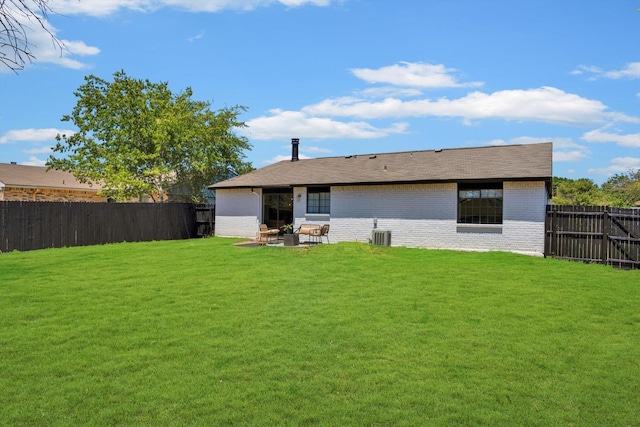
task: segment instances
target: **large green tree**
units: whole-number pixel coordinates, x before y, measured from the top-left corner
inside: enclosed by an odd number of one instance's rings
[[[637,202],[640,202],[640,169],[636,170],[629,170],[625,173],[617,174],[607,180],[602,186],[602,188],[606,195],[612,206],[623,207],[635,207]]]
[[[596,183],[589,179],[581,178],[576,180],[565,178],[553,177],[553,194],[552,203],[558,205],[605,205],[603,192]]]
[[[155,201],[165,201],[169,191],[197,202],[203,199],[206,185],[228,177],[233,173],[245,173],[253,168],[244,161],[244,150],[252,148],[246,138],[235,134],[236,130],[246,126],[238,117],[247,108],[237,106],[211,111],[209,102],[194,101],[190,87],[178,94],[172,93],[166,82],[160,83],[131,78],[123,70],[115,73],[111,82],[92,75],[85,77],[85,83],[74,93],[78,100],[71,114],[63,116],[62,121],[71,121],[79,130],[71,135],[58,135],[54,153],[47,162],[48,167],[72,172],[80,181],[99,183],[103,186],[102,195],[118,200],[126,200],[147,195]]]

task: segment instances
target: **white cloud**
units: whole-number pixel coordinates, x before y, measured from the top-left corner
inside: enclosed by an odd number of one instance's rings
[[[538,143],[551,142],[556,141],[551,138],[531,137],[525,136],[521,136],[523,137],[518,137],[507,140],[501,139],[495,139],[490,141],[482,145],[500,146],[504,145],[525,144],[533,144]]]
[[[603,72],[600,68],[593,66],[589,66],[581,65],[576,69],[571,71],[570,74],[575,75],[582,75],[586,73],[593,74],[600,74]]]
[[[166,7],[171,7],[192,12],[218,12],[224,10],[237,10],[248,11],[263,7],[279,4],[291,8],[309,5],[318,6],[327,6],[332,3],[341,3],[342,0],[215,0],[116,0],[53,0],[50,5],[55,12],[63,14],[80,14],[101,17],[112,15],[122,9],[127,9],[142,12],[151,12]]]
[[[610,143],[612,142],[625,147],[640,148],[640,133],[632,134],[621,134],[605,132],[601,129],[597,129],[586,133],[580,138],[588,142],[603,143]]]
[[[624,68],[620,70],[607,71],[603,75],[604,77],[613,79],[628,78],[632,79],[636,79],[640,78],[640,62],[636,62],[634,63],[630,63]]]
[[[552,156],[554,162],[578,162],[588,158],[588,150],[575,150],[563,151],[554,149]]]
[[[335,3],[337,2],[333,0],[278,0],[278,2],[284,5],[291,7],[298,7],[303,6],[307,4],[311,4],[317,6],[327,6],[333,2]],[[340,0],[336,3],[342,3],[344,0]]]
[[[589,149],[585,146],[574,142],[572,138],[558,137],[556,138],[544,138],[544,140],[553,142],[554,148],[565,149],[577,149],[589,151]]]
[[[501,139],[495,139],[490,141],[485,144],[481,144],[483,145],[498,146],[508,145],[510,143],[505,140]]]
[[[52,0],[50,4],[52,10],[57,13],[64,15],[76,14],[80,15],[101,16],[107,16],[116,12],[124,8],[137,11],[149,11],[153,10],[154,1],[146,0],[106,0],[94,1],[62,0]]]
[[[362,96],[366,98],[376,98],[399,97],[413,97],[422,95],[423,92],[421,90],[413,88],[404,88],[392,87],[388,86],[386,87],[382,87],[368,88],[361,91],[356,94],[357,95]]]
[[[51,44],[51,40],[49,34],[40,34],[47,40],[42,40],[33,51],[37,63],[53,63],[67,68],[76,69],[82,69],[87,67],[87,64],[70,57],[73,56],[81,56],[96,55],[100,52],[99,48],[87,45],[81,41],[76,41],[62,40],[65,46],[62,51],[58,50]]]
[[[586,73],[590,74],[592,80],[598,78],[619,79],[625,78],[632,79],[640,79],[640,62],[632,62],[634,63],[629,63],[623,68],[619,70],[615,70],[605,71],[598,67],[581,65],[577,69],[572,71],[572,74],[580,75]]]
[[[291,155],[278,155],[270,159],[262,161],[263,164],[271,164],[276,163],[282,161],[290,161],[291,159]],[[299,154],[299,159],[309,159],[312,158],[303,154]]]
[[[21,164],[31,166],[45,166],[46,162],[46,160],[41,160],[34,156],[30,156],[28,161],[22,162],[21,163]]]
[[[190,43],[200,39],[204,38],[205,33],[204,31],[200,31],[199,33],[194,36],[187,39],[188,43],[189,41]]]
[[[309,153],[320,153],[324,154],[329,153],[332,151],[330,149],[313,146],[305,146],[299,151],[303,151]]]
[[[291,8],[302,7],[307,5],[318,6],[327,6],[332,3],[332,0],[210,0],[204,1],[182,0],[158,0],[150,2],[158,5],[155,7],[172,6],[193,12],[216,12],[229,9],[236,10],[250,11],[260,7],[264,7],[279,4]]]
[[[40,148],[35,148],[31,149],[23,150],[24,153],[31,154],[49,154],[53,152],[53,151],[52,147],[38,147]]]
[[[53,142],[58,134],[62,134],[71,135],[75,133],[75,131],[52,128],[36,129],[30,128],[26,129],[12,130],[7,132],[2,136],[0,138],[0,144],[16,142],[36,142],[49,141]]]
[[[501,139],[491,140],[488,145],[526,144],[549,142],[553,142],[553,152],[552,154],[554,162],[578,162],[590,157],[590,150],[585,146],[575,143],[571,138],[561,137],[534,137],[524,136],[511,139],[507,141]]]
[[[321,147],[313,146],[302,145],[299,149],[299,153],[300,157],[305,155],[301,153],[319,153],[326,154],[331,152],[331,150],[330,149]],[[287,144],[281,147],[281,148],[286,150],[290,150],[291,148],[291,144]],[[309,157],[304,157],[307,158]]]
[[[246,122],[248,128],[244,129],[244,133],[254,139],[264,140],[290,138],[291,134],[301,138],[316,139],[339,138],[352,138],[356,139],[369,138],[380,138],[391,134],[404,133],[407,127],[407,123],[397,123],[388,128],[377,128],[365,122],[341,122],[329,118],[313,117],[302,112],[277,110],[271,110],[271,116],[260,117]]]
[[[452,73],[456,71],[455,69],[446,68],[444,65],[438,64],[416,63],[402,62],[401,63],[376,69],[362,68],[351,69],[352,73],[357,77],[369,83],[383,83],[399,86],[419,88],[444,88],[467,87],[475,87],[482,86],[483,82],[477,82],[459,83]]]
[[[640,169],[640,158],[632,157],[619,157],[611,160],[611,164],[607,167],[603,168],[597,168],[589,169],[588,172],[593,174],[600,175],[609,176],[613,175],[617,173],[622,173],[626,172],[631,169]]]
[[[325,100],[317,104],[304,107],[302,111],[310,115],[359,117],[368,119],[398,117],[424,117],[428,116],[447,117],[460,117],[465,120],[482,119],[497,119],[541,122],[573,125],[595,123],[601,123],[607,120],[635,122],[640,122],[640,119],[619,113],[606,112],[607,107],[599,101],[588,99],[551,87],[542,87],[537,89],[519,90],[504,90],[489,94],[476,91],[457,99],[440,98],[436,100],[424,99],[407,101],[391,98],[378,102],[374,102],[352,97],[345,97]]]

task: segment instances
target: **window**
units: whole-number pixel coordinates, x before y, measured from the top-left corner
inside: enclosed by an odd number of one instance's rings
[[[324,214],[330,214],[330,187],[308,187],[307,190],[307,213]]]
[[[477,224],[502,224],[503,220],[503,187],[502,183],[486,183],[482,184],[458,184],[458,223]]]

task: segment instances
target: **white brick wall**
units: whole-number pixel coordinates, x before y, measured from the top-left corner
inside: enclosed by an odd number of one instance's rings
[[[438,184],[356,186],[340,186],[331,188],[331,215],[306,215],[306,187],[294,187],[294,214],[296,227],[303,223],[331,224],[329,236],[331,242],[350,241],[368,242],[376,221],[378,229],[392,231],[391,241],[393,246],[470,250],[502,250],[534,254],[542,254],[544,250],[544,232],[545,208],[547,200],[544,182],[504,182],[504,220],[502,225],[457,225],[457,187],[456,183]],[[259,223],[261,199],[246,189],[242,190],[217,190],[216,234],[222,236],[254,237]]]
[[[259,223],[262,194],[260,189],[254,189],[255,194],[249,189],[225,189],[216,191],[216,212],[215,235],[225,237],[232,237],[255,238],[257,232],[259,227]]]
[[[418,185],[392,185],[333,187],[331,197],[331,241],[369,241],[376,220],[378,229],[392,230],[392,245],[427,247],[439,247],[439,240],[437,236],[446,231],[446,223],[453,232],[451,225],[455,223],[457,209],[456,188],[455,184],[422,184]],[[426,229],[439,231],[434,234],[426,234]]]
[[[546,207],[548,199],[544,182],[504,182],[504,232],[507,237],[505,249],[517,252],[544,254],[544,246]]]

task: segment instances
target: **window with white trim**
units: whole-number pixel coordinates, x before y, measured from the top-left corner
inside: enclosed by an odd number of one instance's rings
[[[463,224],[503,224],[503,185],[501,181],[497,183],[458,184],[458,215],[457,222]]]
[[[307,213],[322,214],[330,214],[330,187],[307,187]]]

